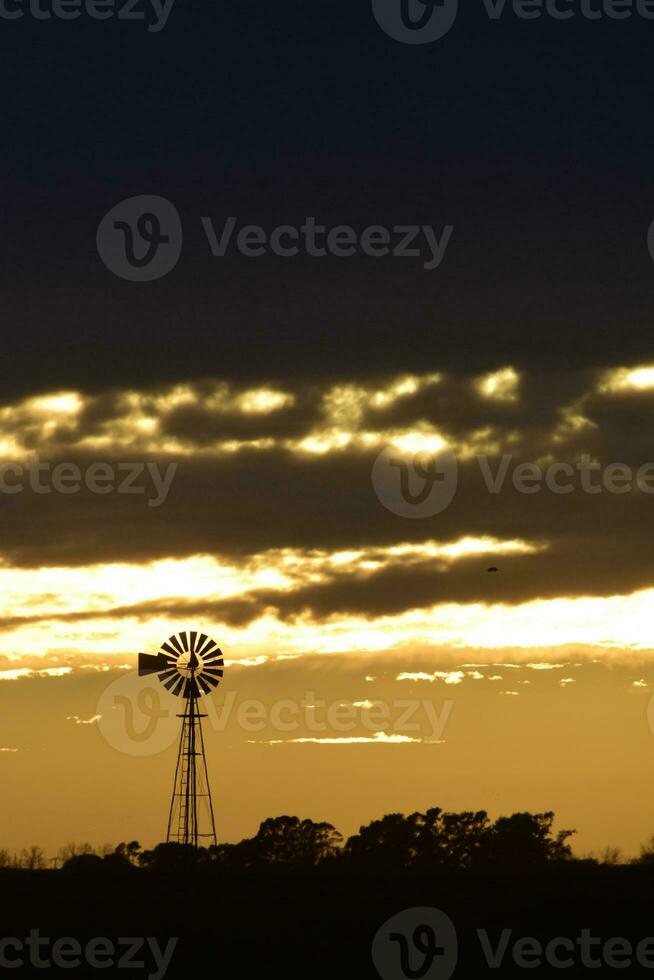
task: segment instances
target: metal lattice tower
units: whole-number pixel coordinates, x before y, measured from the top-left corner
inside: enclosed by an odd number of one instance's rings
[[[216,843],[215,821],[206,762],[201,719],[207,716],[199,711],[198,700],[204,694],[209,694],[219,684],[223,674],[223,656],[217,645],[205,635],[196,631],[189,631],[170,636],[156,656],[139,654],[139,675],[156,673],[164,686],[174,694],[186,698],[185,711],[177,716],[182,718],[182,723],[172,796],[169,812],[166,840],[195,846]]]

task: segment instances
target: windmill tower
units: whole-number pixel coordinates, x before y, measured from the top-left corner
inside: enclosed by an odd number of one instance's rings
[[[140,676],[156,674],[165,688],[186,700],[184,712],[176,716],[183,718],[168,823],[166,841],[192,845],[216,843],[215,821],[206,763],[201,719],[207,716],[198,709],[198,699],[218,686],[223,675],[223,656],[214,641],[198,631],[184,631],[169,637],[155,656],[140,653],[138,660],[138,672]]]

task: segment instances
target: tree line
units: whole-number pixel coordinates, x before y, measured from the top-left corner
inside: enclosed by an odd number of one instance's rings
[[[361,827],[358,833],[345,840],[331,824],[290,816],[280,816],[263,820],[255,836],[236,843],[196,847],[175,843],[160,843],[150,850],[142,849],[137,841],[95,849],[88,845],[68,844],[50,864],[64,871],[176,870],[185,867],[238,870],[337,868],[366,869],[389,872],[437,869],[461,870],[479,868],[527,869],[581,860],[598,864],[654,864],[654,836],[642,846],[640,856],[628,863],[616,849],[608,848],[597,857],[575,858],[568,842],[575,830],[553,831],[554,813],[517,813],[491,821],[485,811],[453,813],[432,808],[407,815],[392,813]],[[10,867],[37,870],[50,866],[41,848],[33,847],[13,856],[0,849],[0,869]]]

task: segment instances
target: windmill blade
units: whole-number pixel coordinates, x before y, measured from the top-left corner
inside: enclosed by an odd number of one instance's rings
[[[217,687],[219,683],[219,679],[211,676],[206,675],[202,675],[199,679],[201,683],[204,682],[212,687]]]
[[[138,676],[146,676],[151,674],[160,672],[167,669],[168,665],[168,659],[160,653],[155,656],[140,653],[138,657]]]
[[[179,655],[181,655],[185,652],[181,645],[177,636],[173,635],[173,636],[169,637],[169,641],[177,650]]]
[[[206,635],[201,633],[199,636],[198,641],[196,652],[200,655],[204,656],[203,649],[206,644],[207,648],[215,643],[208,637]]]
[[[189,631],[190,645],[190,651],[195,653],[199,652],[196,647],[196,643],[197,631]]]
[[[189,653],[188,640],[188,635],[186,631],[182,631],[179,635],[184,651],[184,652]]]
[[[204,677],[198,676],[196,679],[198,684],[202,690],[203,694],[207,694],[211,693],[211,689],[210,685]]]
[[[182,676],[180,676],[177,681],[175,686],[172,692],[175,696],[179,696],[187,680]]]

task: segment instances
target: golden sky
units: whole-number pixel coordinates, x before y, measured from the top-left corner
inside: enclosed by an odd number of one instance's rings
[[[70,838],[158,840],[172,771],[170,744],[148,757],[135,757],[108,742],[102,730],[102,692],[132,673],[138,651],[154,652],[173,631],[198,627],[219,641],[229,668],[215,701],[256,699],[265,706],[266,726],[254,733],[233,720],[222,729],[213,717],[208,740],[224,839],[240,839],[267,816],[289,811],[335,822],[346,833],[393,807],[407,812],[432,805],[491,810],[553,808],[579,832],[579,849],[617,844],[633,850],[651,831],[648,798],[654,742],[648,719],[649,698],[654,692],[654,564],[646,531],[651,489],[645,481],[652,443],[640,420],[654,399],[654,366],[644,365],[536,376],[502,364],[486,375],[454,376],[439,371],[319,384],[271,379],[255,388],[211,378],[138,390],[46,391],[0,407],[2,539],[0,550],[0,696],[3,714],[0,771],[24,817],[7,810],[0,826],[11,847],[39,841],[53,850]],[[407,461],[452,452],[459,470],[450,506],[423,518],[394,512],[373,485],[374,463],[385,450]],[[309,690],[328,704],[354,705],[358,713],[352,731],[312,730],[304,715],[290,732],[270,721],[272,706],[287,697],[300,705]],[[527,464],[545,473],[553,464],[569,466],[570,491],[516,489],[515,468]],[[419,730],[395,730],[397,699],[423,704]],[[359,715],[380,702],[393,710],[372,729]],[[505,478],[497,492],[490,492],[483,474],[498,474],[507,459]],[[616,814],[598,805],[609,785],[620,803]],[[122,785],[133,788],[133,808],[126,812],[119,792]],[[584,456],[593,481],[588,491],[576,464]],[[625,470],[606,472],[619,463],[635,476],[625,491]],[[45,787],[52,801],[45,810],[36,804]],[[152,787],[145,800],[137,789],[147,781]]]

